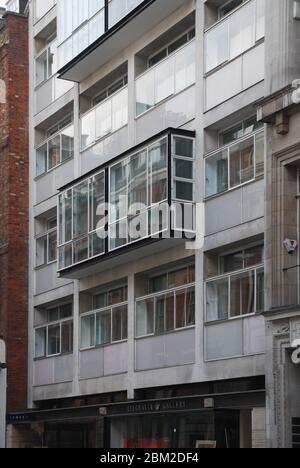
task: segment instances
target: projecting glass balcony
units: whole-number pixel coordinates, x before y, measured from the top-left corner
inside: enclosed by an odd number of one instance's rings
[[[173,238],[186,239],[195,239],[195,192],[194,169],[195,148],[194,133],[170,129],[148,143],[137,148],[125,156],[121,156],[112,163],[101,168],[93,175],[80,181],[62,192],[59,196],[58,208],[59,216],[59,271],[64,270],[97,257],[108,257],[114,252],[122,253],[122,248],[142,242]]]

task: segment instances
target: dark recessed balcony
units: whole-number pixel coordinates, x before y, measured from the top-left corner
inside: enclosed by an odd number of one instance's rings
[[[103,4],[99,3],[99,6],[92,16],[88,10],[80,25],[76,23],[70,31],[66,30],[65,26],[59,19],[64,17],[65,10],[58,11],[58,39],[59,72],[60,78],[77,82],[81,82],[120,52],[138,39],[162,20],[184,4],[187,0],[121,0],[103,0]],[[60,2],[59,7],[64,9],[64,2]],[[119,7],[122,2],[122,8]]]
[[[195,152],[195,133],[183,130],[168,129],[140,145],[121,155],[109,163],[76,181],[71,185],[62,188],[58,200],[59,226],[58,252],[60,276],[75,279],[89,275],[154,254],[195,238],[195,182],[194,178]]]

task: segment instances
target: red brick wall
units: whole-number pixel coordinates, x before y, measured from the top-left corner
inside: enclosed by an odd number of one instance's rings
[[[27,407],[27,391],[28,303],[28,199],[28,48],[28,23],[26,18],[11,14],[7,14],[5,29],[0,31],[0,79],[6,83],[6,104],[0,104],[0,335],[4,336],[7,348],[8,380],[8,411],[20,410]]]

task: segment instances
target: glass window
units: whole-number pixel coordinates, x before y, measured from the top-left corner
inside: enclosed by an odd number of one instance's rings
[[[105,175],[103,171],[95,176],[90,180],[90,232],[104,227],[105,215]]]
[[[51,232],[48,237],[48,263],[56,261],[57,257],[57,231],[53,231],[55,232]]]
[[[229,315],[228,307],[229,295],[229,285],[228,278],[224,278],[226,279],[222,279],[207,283],[206,300],[206,308],[207,320],[208,322],[220,320],[224,320],[228,319]]]
[[[110,168],[110,174],[110,223],[126,217],[127,215],[127,188],[128,184],[127,180],[128,168],[127,160],[126,160]]]
[[[73,233],[74,237],[77,237],[87,233],[88,229],[88,183],[89,182],[85,181],[73,188],[73,208],[74,212],[73,221]],[[82,247],[78,246],[79,250]]]
[[[151,204],[155,204],[163,201],[167,199],[168,191],[168,181],[167,172],[168,168],[167,157],[167,140],[163,140],[157,144],[153,145],[149,150],[150,167],[151,175]]]
[[[253,179],[255,175],[254,166],[254,155],[253,138],[251,138],[235,145],[230,148],[230,186],[235,187]]]
[[[116,342],[128,339],[127,338],[127,323],[128,319],[127,314],[127,306],[123,306],[125,307],[118,307],[112,310],[112,342]]]
[[[60,318],[61,320],[69,318],[73,316],[73,305],[71,302],[70,304],[66,304],[62,306],[60,306]]]
[[[96,112],[92,111],[84,115],[81,119],[81,145],[82,149],[83,149],[89,146],[95,142],[96,136],[96,126],[95,113]]]
[[[153,298],[141,301],[138,301],[136,307],[136,336],[141,337],[150,335],[154,333],[154,299]]]
[[[227,273],[240,270],[243,269],[244,265],[244,253],[242,252],[238,252],[233,254],[227,255],[223,257],[223,273]]]
[[[89,251],[88,249],[89,247],[88,237],[84,237],[84,238],[74,241],[73,245],[74,263],[79,263],[83,261],[88,259]]]
[[[48,63],[48,52],[46,49],[36,60],[36,85],[40,84],[46,80],[48,76],[48,67],[47,69]]]
[[[72,126],[62,131],[61,136],[61,158],[62,162],[63,162],[74,157],[74,127]]]
[[[195,140],[186,138],[180,137],[174,137],[173,140],[173,149],[174,155],[187,158],[193,158],[194,156],[194,141]]]
[[[255,266],[263,263],[264,257],[263,259],[264,251],[264,247],[262,246],[257,246],[250,249],[245,250],[244,255],[244,264],[245,268],[247,268]]]
[[[225,21],[219,25],[215,28],[206,33],[205,38],[206,64],[206,71],[208,72],[212,70],[218,66],[224,63],[228,60],[229,43],[228,28],[228,22]]]
[[[136,110],[137,116],[138,116],[155,106],[155,92],[154,81],[155,77],[154,70],[150,70],[136,81],[136,101],[137,99]]]
[[[193,287],[194,288],[189,288],[186,293],[186,326],[191,326],[195,325],[195,318],[196,320],[195,313],[195,288]]]
[[[227,150],[219,152],[213,156],[206,159],[205,175],[206,179],[206,196],[208,197],[228,190],[228,154]]]
[[[186,292],[185,290],[181,290],[176,292],[175,315],[176,313],[176,324],[175,328],[178,329],[184,328],[186,325]]]
[[[48,356],[51,356],[60,354],[61,350],[60,343],[60,325],[54,325],[48,327]]]
[[[155,70],[155,98],[156,104],[163,100],[175,93],[174,84],[174,63],[172,60],[168,60],[164,62],[159,66]]]
[[[176,54],[175,69],[175,92],[178,93],[189,86],[195,83],[196,76],[195,75],[196,70],[195,65],[195,55],[196,57],[195,43],[193,42],[190,46],[183,49]]]
[[[114,305],[122,303],[127,301],[127,287],[124,287],[116,289],[109,291],[107,295],[108,299],[108,304],[110,305]]]
[[[95,111],[96,131],[96,139],[101,138],[110,133],[111,133],[112,129],[112,102],[113,101],[109,100],[103,103],[97,107]]]
[[[46,341],[47,329],[45,326],[44,328],[40,328],[35,330],[35,358],[41,358],[46,357]]]
[[[113,97],[111,102],[112,108],[112,131],[115,131],[128,124],[128,92],[127,88],[117,94]]]
[[[72,353],[73,351],[73,321],[69,321],[71,322],[66,322],[62,323],[61,334],[61,353],[63,354]]]
[[[144,151],[135,155],[130,158],[128,170],[129,172],[129,183],[128,202],[129,210],[132,205],[137,204],[141,204],[148,207],[147,192],[147,181],[147,153],[148,152]]]
[[[174,158],[174,167],[175,177],[179,178],[188,179],[192,180],[194,176],[194,167],[193,162],[188,161],[183,159],[178,159]]]
[[[72,190],[70,190],[60,195],[59,200],[59,239],[61,244],[68,242],[72,239]]]
[[[265,150],[264,133],[260,133],[255,136],[255,151],[256,171],[256,177],[264,175],[264,158]]]
[[[36,164],[36,174],[37,176],[41,175],[47,171],[47,160],[48,148],[46,143],[39,148],[37,149]]]
[[[256,275],[256,296],[257,294],[256,301],[256,312],[262,312],[265,310],[264,299],[265,288],[264,273],[264,268],[262,268],[257,270]]]
[[[251,314],[255,312],[255,271],[250,271],[236,275],[231,277],[230,286],[230,316],[235,317],[248,314]]]
[[[60,155],[61,145],[60,136],[58,135],[48,142],[48,170],[50,170],[54,168],[60,164]]]
[[[241,54],[243,51],[247,50],[253,46],[255,42],[254,37],[255,31],[254,10],[255,6],[255,2],[251,2],[246,5],[236,13],[231,16],[229,20],[229,39],[230,55],[230,59],[234,58]]]
[[[173,293],[155,298],[156,304],[155,308],[156,316],[156,334],[162,334],[166,332],[166,331],[170,331],[174,330],[175,326],[174,319],[174,294]]]
[[[95,315],[90,315],[81,318],[81,349],[93,347],[95,344]]]
[[[41,237],[36,240],[36,267],[40,267],[46,265],[47,263],[47,235],[42,237]]]
[[[168,287],[171,288],[175,288],[189,283],[189,270],[188,268],[184,268],[173,272],[168,273]]]
[[[150,282],[150,293],[154,293],[162,291],[168,289],[167,274],[165,274],[151,279]]]
[[[96,345],[105,345],[110,343],[111,341],[111,312],[109,309],[108,311],[102,312],[96,315]]]

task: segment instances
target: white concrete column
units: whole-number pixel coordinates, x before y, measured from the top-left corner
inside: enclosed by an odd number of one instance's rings
[[[79,392],[79,364],[80,342],[80,321],[79,298],[79,281],[74,281],[73,307],[74,324],[73,325],[74,328],[73,333],[74,340],[73,347],[73,394],[78,396]]]
[[[134,396],[134,391],[135,385],[134,381],[135,361],[135,276],[133,272],[128,275],[128,365],[127,384],[128,398],[133,400]]]

